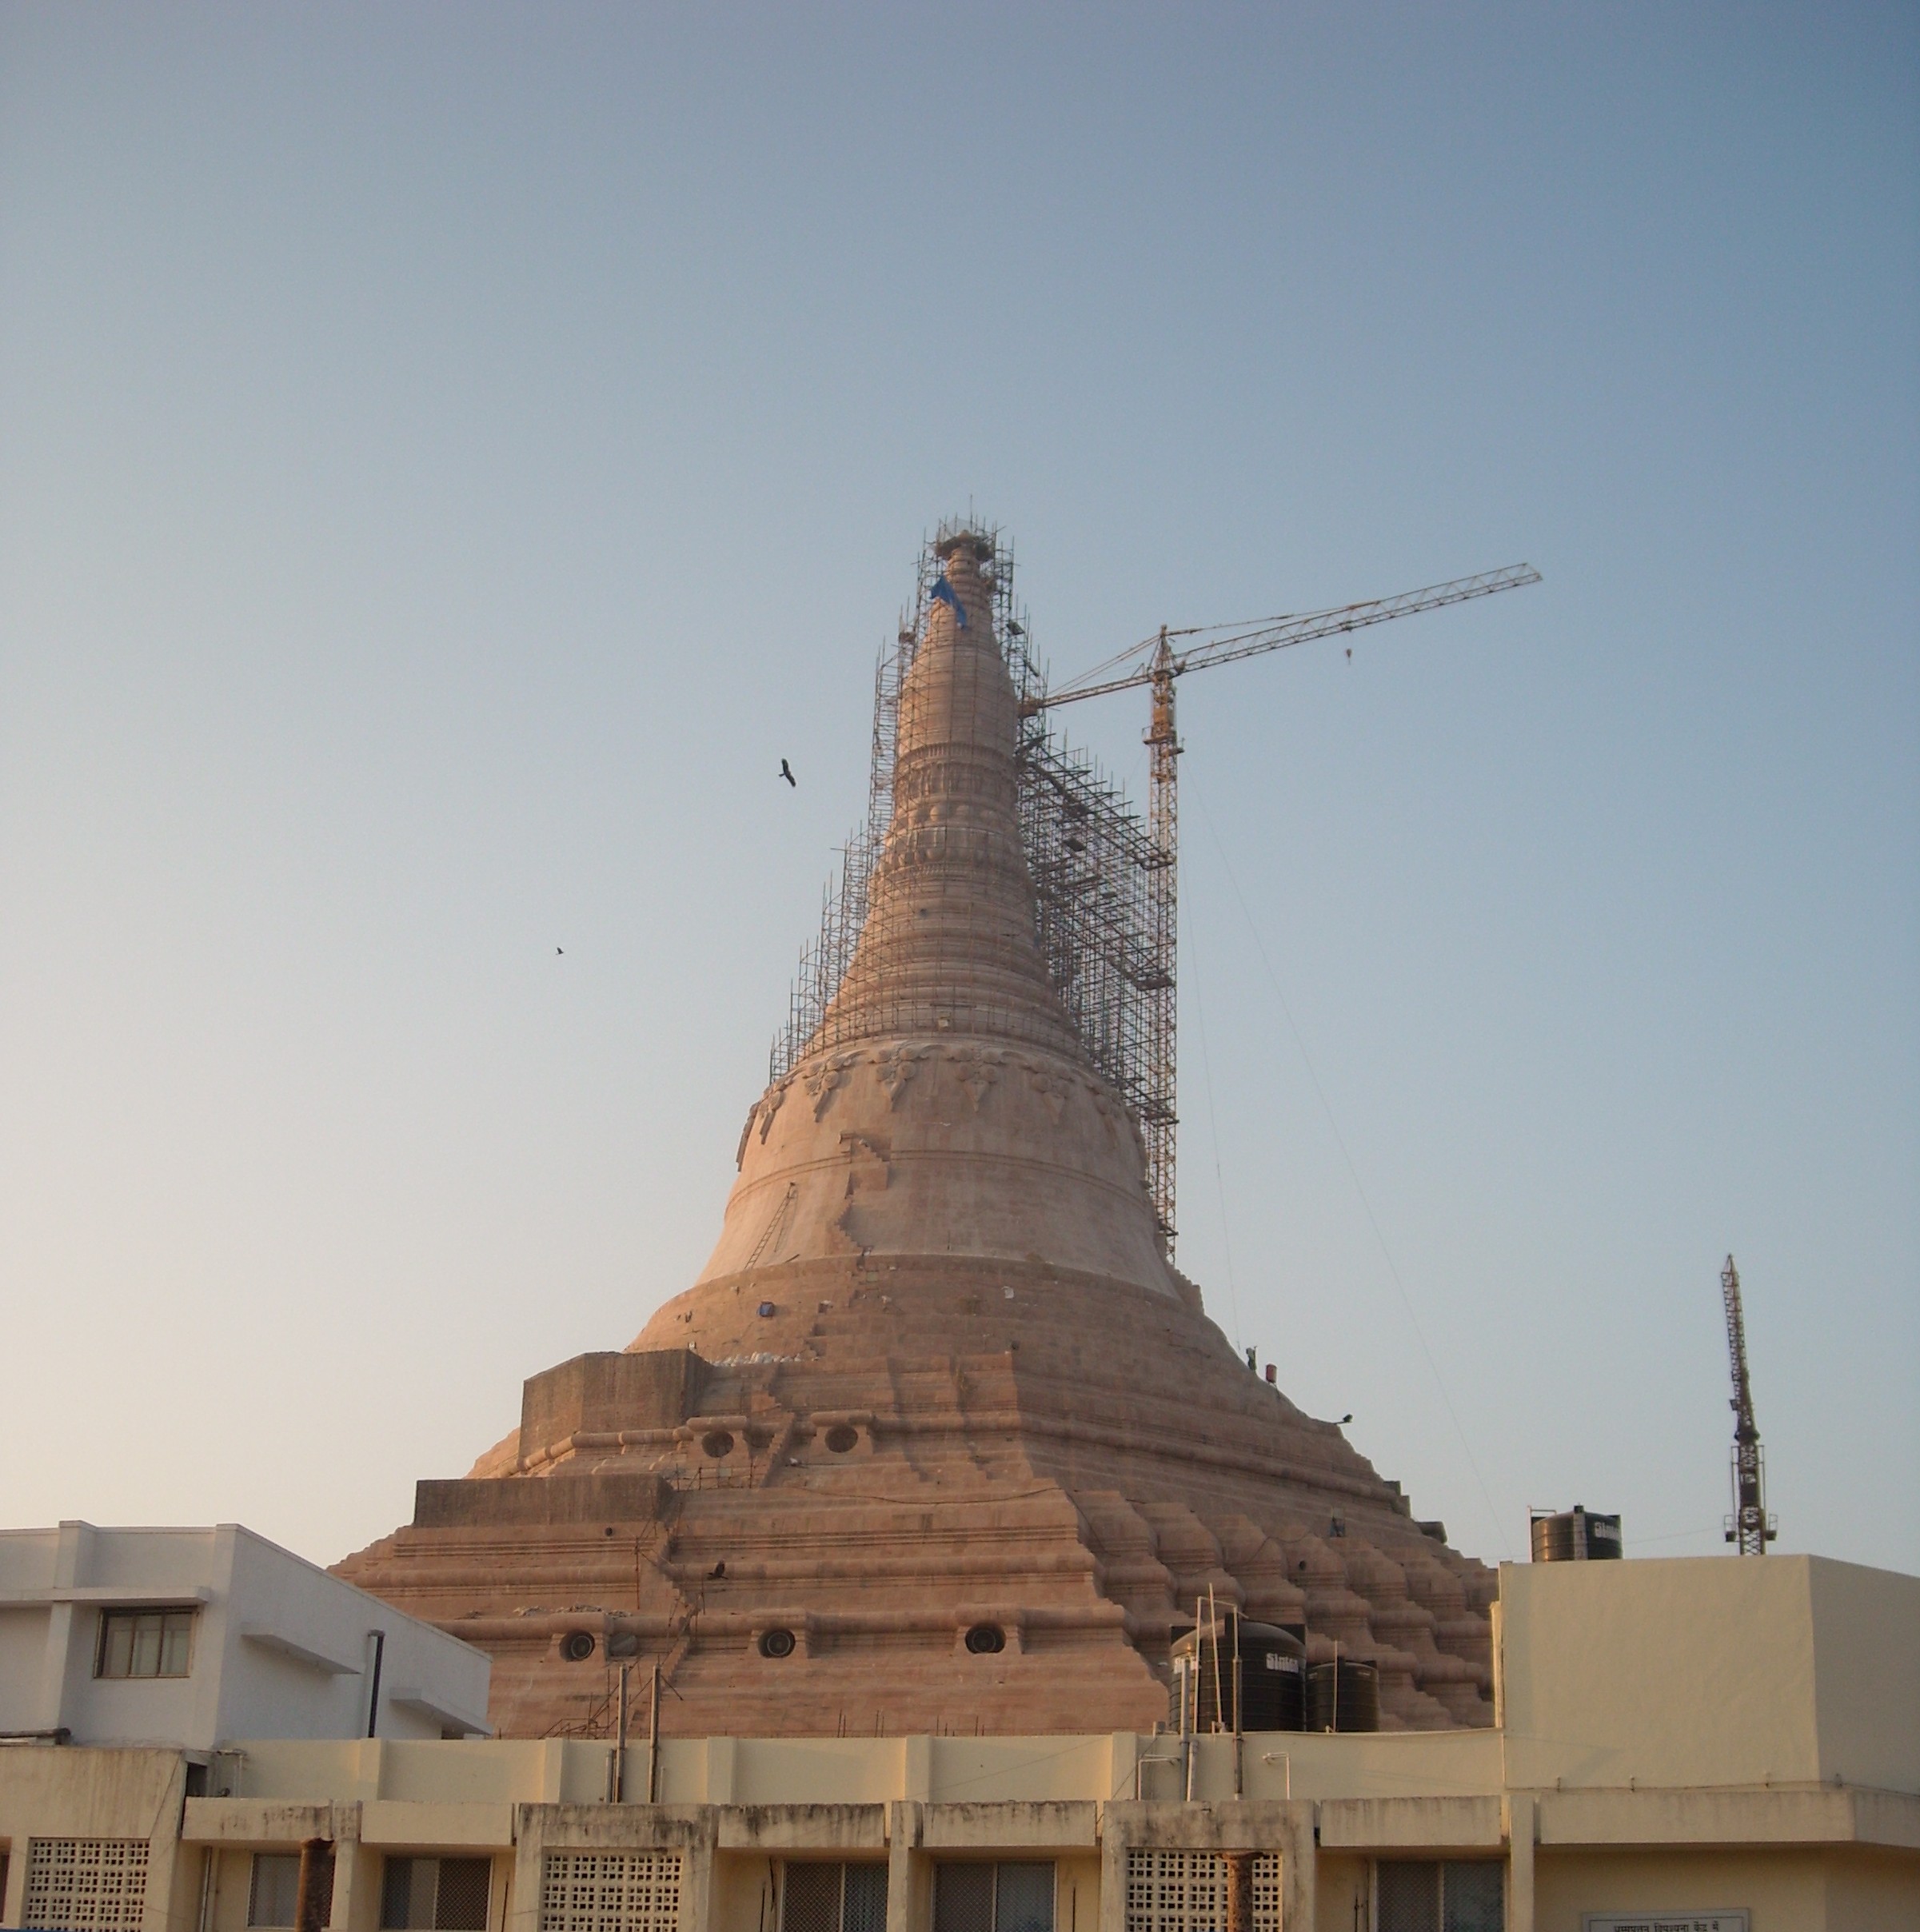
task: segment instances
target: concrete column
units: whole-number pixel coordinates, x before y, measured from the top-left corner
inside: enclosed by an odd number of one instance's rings
[[[716,1856],[717,1846],[717,1821],[710,1807],[701,1813],[701,1826],[691,1833],[681,1849],[681,1932],[709,1932],[713,1924]],[[730,1784],[733,1763],[729,1755],[726,1770]],[[627,1818],[645,1818],[647,1814],[627,1812]],[[536,1921],[537,1925],[537,1899],[536,1896]]]
[[[887,1932],[931,1932],[932,1875],[930,1861],[923,1850],[924,1807],[919,1802],[893,1801],[888,1806],[888,1866]]]
[[[1111,1802],[1103,1809],[1100,1829],[1100,1878],[1098,1932],[1125,1932],[1125,1907],[1128,1869],[1128,1834],[1116,1816],[1114,1806]]]
[[[336,1802],[332,1808],[335,1863],[330,1912],[327,1922],[333,1932],[373,1932],[378,1923],[378,1855],[363,1853],[360,1842],[361,1806],[357,1802]]]
[[[1507,1794],[1503,1799],[1503,1826],[1508,1842],[1508,1873],[1507,1910],[1507,1932],[1534,1932],[1535,1922],[1535,1849],[1537,1830],[1537,1808],[1535,1798],[1529,1794]]]
[[[1288,1801],[1281,1805],[1280,1850],[1281,1932],[1315,1932],[1317,1904],[1317,1851],[1315,1806],[1310,1800]]]
[[[545,1807],[524,1804],[516,1808],[514,1859],[502,1932],[537,1932],[541,1882],[545,1846]]]
[[[8,1865],[4,1898],[0,1898],[0,1921],[9,1926],[18,1926],[22,1923],[30,1843],[30,1837],[22,1834],[14,1839]]]

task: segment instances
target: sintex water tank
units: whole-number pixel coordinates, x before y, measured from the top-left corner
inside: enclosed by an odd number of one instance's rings
[[[1282,1627],[1246,1619],[1230,1611],[1181,1635],[1173,1644],[1172,1728],[1180,1729],[1179,1698],[1186,1687],[1188,1726],[1199,1730],[1299,1730],[1303,1728],[1305,1647],[1300,1639]]]
[[[1620,1516],[1587,1512],[1582,1505],[1575,1504],[1571,1511],[1564,1512],[1531,1511],[1531,1555],[1535,1563],[1616,1559],[1624,1554]]]
[[[1312,1731],[1372,1732],[1379,1729],[1379,1675],[1375,1664],[1341,1659],[1311,1667],[1307,1675],[1307,1729]]]

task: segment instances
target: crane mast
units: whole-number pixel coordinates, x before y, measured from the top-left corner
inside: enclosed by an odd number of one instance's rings
[[[1152,1200],[1163,1245],[1172,1254],[1176,1226],[1176,972],[1178,898],[1177,760],[1181,752],[1176,728],[1175,681],[1188,673],[1538,583],[1540,573],[1524,563],[1387,597],[1324,610],[1239,624],[1173,630],[1163,625],[1157,635],[1053,691],[1042,691],[1024,702],[1024,715],[1143,685],[1151,689],[1150,724],[1143,740],[1150,750],[1148,908],[1155,964],[1137,983],[1151,996],[1148,1032],[1156,1100],[1140,1121]],[[1176,637],[1206,640],[1176,652],[1171,641]]]
[[[1739,1279],[1734,1258],[1729,1254],[1721,1278],[1734,1391],[1730,1405],[1736,1418],[1731,1463],[1734,1511],[1725,1531],[1726,1541],[1734,1543],[1739,1555],[1762,1555],[1777,1534],[1765,1510],[1763,1455],[1754,1411],[1746,1356]]]
[[[1156,966],[1149,1027],[1150,1049],[1160,1074],[1155,1116],[1142,1122],[1152,1205],[1162,1243],[1171,1255],[1176,1228],[1176,1020],[1175,967],[1177,944],[1178,860],[1176,760],[1181,751],[1176,729],[1174,658],[1163,625],[1153,661],[1150,723],[1144,738],[1151,752],[1148,834],[1153,869],[1148,880],[1148,900]]]

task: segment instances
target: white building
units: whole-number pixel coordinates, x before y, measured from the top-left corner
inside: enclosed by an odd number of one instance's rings
[[[241,1527],[102,1529],[70,1521],[54,1528],[0,1532],[0,1734],[15,1740],[107,1746],[162,1745],[202,1758],[234,1738],[341,1739],[371,1736],[423,1740],[485,1734],[490,1663],[485,1654],[407,1615]]]

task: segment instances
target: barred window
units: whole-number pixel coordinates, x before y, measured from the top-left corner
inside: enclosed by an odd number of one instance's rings
[[[257,1854],[253,1857],[249,1887],[247,1923],[249,1928],[292,1928],[297,1926],[301,1857],[299,1854]],[[321,1924],[329,1925],[335,1853],[330,1849],[320,1855],[325,1869],[320,1887],[329,1907]]]
[[[781,1902],[781,1932],[885,1932],[888,1867],[883,1863],[788,1862],[784,1869]]]
[[[195,1613],[190,1609],[143,1611],[106,1611],[102,1613],[95,1669],[96,1678],[114,1679],[186,1677],[190,1673],[191,1641]]]
[[[387,1858],[382,1878],[381,1932],[487,1932],[492,1862],[486,1858]]]
[[[1376,1922],[1379,1932],[1504,1932],[1504,1866],[1498,1862],[1483,1860],[1454,1862],[1423,1861],[1381,1861],[1375,1865]]]
[[[1054,1932],[1055,1866],[1051,1861],[986,1862],[943,1861],[935,1867],[934,1932]]]
[[[21,1922],[25,1926],[62,1928],[62,1932],[138,1932],[142,1920],[149,1847],[146,1841],[130,1839],[35,1838],[30,1842],[27,1875]]]
[[[549,1852],[544,1862],[538,1932],[679,1932],[681,1871],[681,1854],[676,1851],[647,1852]]]
[[[1227,1874],[1226,1858],[1219,1853],[1202,1850],[1134,1849],[1127,1856],[1126,1932],[1225,1932],[1227,1912]],[[1253,1932],[1279,1932],[1279,1862],[1277,1854],[1268,1852],[1253,1856],[1252,1876]]]

